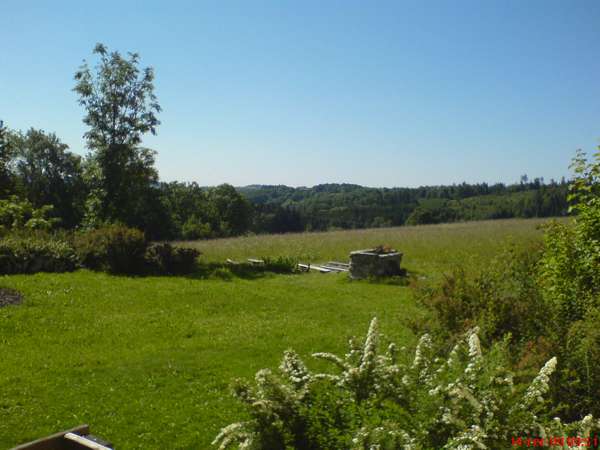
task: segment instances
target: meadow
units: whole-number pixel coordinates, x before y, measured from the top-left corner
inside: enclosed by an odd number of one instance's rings
[[[229,394],[229,382],[236,377],[251,378],[260,367],[276,368],[285,349],[294,348],[310,365],[315,366],[309,355],[316,351],[344,352],[348,336],[363,335],[372,316],[378,316],[385,338],[411,346],[416,339],[407,323],[414,317],[427,319],[425,311],[415,304],[411,287],[348,280],[344,274],[267,275],[253,279],[184,277],[121,277],[81,270],[73,273],[2,276],[1,286],[17,289],[25,295],[23,304],[0,308],[0,449],[9,447],[82,423],[89,423],[93,433],[111,440],[120,449],[206,449],[220,428],[243,416],[241,408]],[[385,243],[405,253],[403,264],[421,282],[434,279],[457,266],[482,266],[508,243],[520,244],[541,239],[541,220],[507,220],[424,226],[245,237],[185,243],[201,249],[203,262],[266,256],[294,256],[308,262],[346,260],[349,251]]]
[[[368,248],[381,244],[389,246],[403,252],[403,264],[414,272],[421,273],[425,276],[435,276],[459,262],[466,267],[478,264],[510,242],[517,245],[542,236],[538,226],[549,219],[509,219],[500,220],[368,229],[363,229],[308,233],[295,233],[272,235],[260,235],[200,241],[180,242],[181,245],[194,247],[202,252],[204,260],[215,261],[224,261],[228,258],[242,261],[246,258],[288,256],[298,257],[302,262],[318,263],[332,260],[347,261],[349,253],[353,250]],[[556,220],[563,221],[567,219],[560,218]]]

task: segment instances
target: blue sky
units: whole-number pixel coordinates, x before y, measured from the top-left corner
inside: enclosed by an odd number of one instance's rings
[[[221,183],[311,185],[328,182],[349,182],[372,186],[409,186],[471,182],[517,181],[521,174],[557,179],[568,174],[568,164],[577,147],[592,151],[600,139],[600,2],[594,1],[351,1],[137,1],[1,1],[0,6],[0,115],[11,128],[25,129],[32,126],[57,133],[77,153],[85,154],[83,113],[72,90],[74,72],[84,58],[90,58],[95,42],[103,42],[112,50],[140,52],[143,64],[156,68],[156,92],[163,109],[158,136],[145,139],[144,144],[158,151],[157,164],[162,180],[196,181],[205,186]]]

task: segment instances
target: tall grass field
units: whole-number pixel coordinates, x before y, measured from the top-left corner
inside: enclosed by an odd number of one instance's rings
[[[408,325],[410,318],[428,319],[414,300],[411,287],[349,280],[345,274],[322,274],[266,275],[255,279],[183,277],[121,277],[81,270],[73,273],[2,276],[0,286],[17,289],[24,294],[24,303],[0,308],[0,448],[6,448],[87,422],[93,433],[110,440],[120,449],[207,449],[220,428],[243,417],[243,411],[229,393],[229,383],[235,377],[251,378],[259,368],[276,368],[285,349],[292,348],[316,368],[309,354],[318,351],[344,352],[349,336],[364,335],[370,319],[377,315],[386,338],[409,345],[416,340]],[[457,266],[483,266],[508,243],[520,244],[540,240],[542,220],[505,220],[459,224],[248,237],[184,243],[202,250],[201,261],[242,260],[253,257],[294,256],[305,262],[347,261],[349,251],[384,244],[403,252],[403,264],[419,283],[434,280]]]

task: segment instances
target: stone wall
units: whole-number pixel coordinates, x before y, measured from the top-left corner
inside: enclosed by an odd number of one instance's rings
[[[354,279],[363,279],[373,276],[375,277],[401,275],[400,265],[402,253],[394,251],[384,253],[378,252],[374,249],[368,249],[366,250],[360,250],[351,252],[350,257],[350,277]]]

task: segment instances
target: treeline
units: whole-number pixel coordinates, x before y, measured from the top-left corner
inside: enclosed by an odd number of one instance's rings
[[[567,213],[566,197],[568,183],[564,180],[545,183],[543,179],[528,181],[525,176],[519,184],[466,184],[409,188],[371,188],[350,184],[325,184],[312,187],[262,186],[256,185],[238,188],[226,184],[212,188],[201,187],[196,183],[160,182],[154,166],[154,154],[149,150],[140,148],[135,159],[140,163],[128,168],[128,182],[121,192],[109,194],[120,199],[117,205],[121,211],[117,221],[144,230],[151,239],[200,239],[234,236],[246,233],[277,233],[392,226],[506,218],[562,216]],[[51,215],[61,227],[69,229],[90,226],[102,220],[98,213],[102,208],[98,194],[97,165],[93,156],[82,157],[72,152],[55,134],[33,129],[23,132],[2,128],[5,145],[2,185],[3,198],[14,196],[29,201],[34,208],[52,205]]]
[[[458,185],[411,188],[370,188],[349,184],[328,184],[307,188],[292,188],[285,186],[250,186],[238,189],[254,204],[256,216],[253,223],[257,232],[281,232],[311,230],[316,231],[338,228],[342,229],[424,224],[474,220],[560,216],[567,213],[566,197],[568,184],[564,179],[559,182],[552,180],[547,184],[540,177],[530,181],[524,176],[519,184],[507,185],[500,183],[492,185],[463,183]]]
[[[510,185],[465,184],[411,188],[371,188],[348,184],[325,184],[310,188],[279,186],[250,186],[238,188],[226,184],[215,187],[201,187],[197,183],[159,182],[157,173],[153,168],[153,153],[146,149],[139,151],[144,158],[146,169],[140,164],[136,173],[130,169],[127,191],[136,195],[121,195],[120,205],[124,205],[117,221],[144,230],[151,239],[202,239],[232,236],[248,233],[277,233],[393,226],[521,217],[543,217],[566,215],[567,184],[565,180],[545,182],[541,179]],[[50,213],[60,227],[68,229],[90,226],[102,220],[95,216],[99,208],[94,173],[97,168],[91,156],[83,157],[69,151],[67,146],[55,134],[33,129],[24,132],[2,129],[8,148],[3,179],[3,197],[15,196],[29,201],[34,209],[52,205]]]
[[[155,151],[140,146],[145,133],[155,134],[160,122],[158,118],[161,108],[154,93],[154,73],[152,68],[139,68],[139,55],[130,52],[126,58],[99,43],[93,51],[98,60],[94,67],[85,62],[75,74],[74,90],[84,111],[83,121],[88,128],[84,136],[88,153],[83,157],[70,151],[67,145],[55,134],[32,128],[25,131],[10,129],[0,121],[0,228],[6,230],[23,227],[78,229],[90,230],[116,223],[143,230],[147,238],[154,240],[179,239],[198,239],[233,236],[248,233],[273,233],[391,226],[499,218],[555,216],[566,214],[566,181],[522,180],[517,185],[466,184],[412,188],[370,188],[349,184],[327,184],[306,188],[294,188],[283,186],[249,186],[237,189],[230,185],[204,188],[195,183],[161,182],[155,166]]]
[[[10,149],[6,152],[0,201],[0,222],[13,222],[16,208],[28,218],[39,210],[58,227],[66,229],[91,228],[113,222],[117,222],[145,231],[150,238],[158,240],[180,238],[194,239],[238,235],[246,232],[251,228],[252,208],[249,202],[230,185],[223,185],[212,188],[200,188],[196,183],[161,183],[153,166],[153,154],[147,149],[140,150],[146,159],[146,167],[141,163],[137,168],[127,167],[129,179],[120,192],[110,193],[118,202],[101,205],[106,201],[95,177],[97,168],[93,156],[82,157],[69,151],[67,146],[54,134],[34,129],[25,132],[9,130],[2,126],[5,148]],[[114,221],[102,214],[103,209],[113,209]],[[13,228],[11,223],[1,223],[7,228]]]

